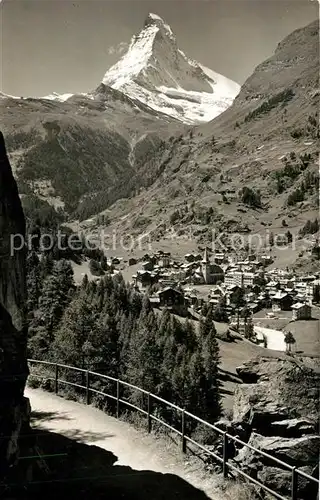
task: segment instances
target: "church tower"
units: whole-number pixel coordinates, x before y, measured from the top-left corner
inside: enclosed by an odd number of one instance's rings
[[[202,273],[204,278],[205,283],[208,284],[210,283],[210,263],[208,255],[208,252],[207,247],[204,252],[204,256],[202,261],[201,264]]]

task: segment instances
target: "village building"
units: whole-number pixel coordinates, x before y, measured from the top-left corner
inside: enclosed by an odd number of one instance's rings
[[[272,308],[273,312],[277,312],[283,310],[283,311],[287,311],[291,310],[291,307],[293,303],[293,298],[288,294],[284,292],[280,291],[278,291],[272,298]]]
[[[224,281],[226,287],[237,286],[241,288],[242,288],[243,284],[243,274],[241,271],[237,270],[230,270],[225,274]]]
[[[164,307],[170,310],[175,313],[183,316],[187,315],[187,306],[183,292],[172,287],[167,287],[162,290],[158,291],[156,295],[159,299],[159,307]]]
[[[184,259],[185,257],[186,262],[191,263],[197,262],[201,261],[201,257],[202,258],[200,254],[192,253],[188,253],[187,255],[186,253]]]
[[[225,291],[221,287],[217,285],[210,291],[210,298],[209,302],[214,305],[218,305],[221,301],[222,299],[225,295]]]
[[[131,257],[130,259],[129,257],[128,264],[130,266],[132,266],[137,264],[137,260],[136,259]]]
[[[159,267],[166,268],[170,267],[171,261],[171,253],[169,252],[158,252],[157,257],[157,262],[159,266]]]
[[[150,261],[152,260],[150,260],[142,262],[141,266],[144,271],[149,271],[151,272],[154,268],[154,264]]]
[[[122,259],[121,259],[117,257],[112,257],[111,260],[111,265],[119,265]]]
[[[292,319],[293,321],[300,320],[307,320],[311,319],[311,306],[308,304],[299,302],[293,305],[292,306]]]
[[[203,280],[205,284],[215,284],[219,282],[219,281],[223,282],[224,280],[224,271],[219,265],[210,263],[207,248],[204,253],[204,256],[202,261],[201,262],[201,273]]]
[[[271,255],[265,254],[266,255],[262,255],[259,257],[259,261],[266,267],[270,265],[273,261],[273,260]]]
[[[247,288],[251,288],[254,284],[256,280],[256,276],[255,273],[251,272],[247,272],[243,273],[243,287]]]
[[[159,274],[148,271],[142,270],[138,270],[136,274],[132,276],[134,286],[139,286],[139,285],[143,288],[150,286],[158,281],[158,275]]]
[[[220,265],[226,262],[227,261],[226,257],[224,253],[215,253],[214,256],[214,262],[219,265]]]

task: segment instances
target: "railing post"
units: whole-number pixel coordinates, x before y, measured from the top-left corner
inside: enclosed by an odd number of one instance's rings
[[[55,394],[58,394],[58,389],[59,373],[59,367],[57,363],[55,365]]]
[[[228,464],[227,466],[228,460],[228,437],[227,432],[224,432],[223,437],[223,477],[226,478],[227,478],[228,474]]]
[[[118,420],[120,413],[120,382],[118,378],[117,383],[117,393],[116,410],[116,417]]]
[[[181,430],[182,444],[182,452],[185,453],[186,453],[186,447],[185,430],[185,410],[182,410]]]
[[[296,469],[296,467],[293,467],[292,470],[291,490],[291,500],[297,500],[298,486],[298,475]]]
[[[86,372],[86,404],[89,405],[90,403],[90,373],[88,369]]]
[[[150,392],[148,392],[147,397],[147,409],[148,427],[148,433],[151,433],[152,428],[151,411],[151,399]]]

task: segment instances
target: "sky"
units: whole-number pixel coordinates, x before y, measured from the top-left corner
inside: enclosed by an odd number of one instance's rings
[[[149,12],[156,13],[165,19],[177,36],[179,47],[190,57],[210,68],[242,84],[260,62],[272,55],[278,43],[293,30],[303,26],[318,18],[318,2],[309,0],[4,0],[0,1],[1,36],[0,40],[1,70],[0,87],[3,92],[16,96],[43,96],[52,92],[65,93],[85,92],[94,89],[101,81],[107,69],[119,59],[131,37],[141,29]]]

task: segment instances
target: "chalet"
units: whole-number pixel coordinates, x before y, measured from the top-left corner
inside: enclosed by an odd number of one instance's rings
[[[147,271],[151,272],[154,268],[154,267],[153,263],[149,260],[147,261],[143,261],[141,265],[143,270],[146,271]]]
[[[278,291],[272,298],[272,310],[275,312],[282,310],[284,311],[288,311],[290,310],[293,303],[293,297],[288,294],[284,292],[280,291]]]
[[[168,308],[170,310],[174,313],[182,316],[186,316],[188,314],[187,303],[185,300],[184,294],[183,292],[172,287],[167,287],[161,290],[156,294],[159,299],[159,306]]]
[[[169,307],[175,305],[183,305],[185,301],[183,292],[172,287],[167,287],[162,290],[160,290],[157,294],[160,300],[160,305],[164,307]]]
[[[265,266],[269,266],[273,261],[272,257],[270,256],[272,255],[261,255],[260,258],[260,262]]]
[[[210,290],[210,303],[216,305],[220,303],[225,294],[225,291],[219,286],[217,286]]]
[[[116,257],[112,257],[114,258],[111,258],[111,264],[114,265],[119,265],[121,261],[120,258]]]
[[[292,306],[292,319],[293,321],[300,320],[307,320],[311,319],[311,306],[305,303],[301,303],[299,302],[293,305]]]
[[[193,254],[187,253],[189,254],[185,254],[184,259],[185,257],[186,262],[191,263],[197,262],[201,261],[202,257],[200,254],[192,253]]]
[[[256,261],[256,257],[257,258],[255,254],[249,254],[247,258],[250,263],[251,261],[251,263]]]
[[[171,258],[171,254],[168,252],[159,252],[157,255],[159,267],[166,268],[170,267]]]
[[[159,277],[155,274],[149,271],[140,270],[136,272],[138,273],[137,274],[132,276],[135,286],[138,286],[140,283],[140,286],[144,288],[149,286],[157,282]]]
[[[197,295],[196,294],[186,293],[185,298],[185,300],[190,306],[194,306],[198,305],[199,299]]]
[[[260,307],[258,302],[251,302],[247,303],[247,306],[249,310],[252,313],[250,314],[254,314],[260,310]]]
[[[274,290],[275,291],[280,289],[280,283],[277,281],[272,280],[267,283],[265,287],[268,291]]]

